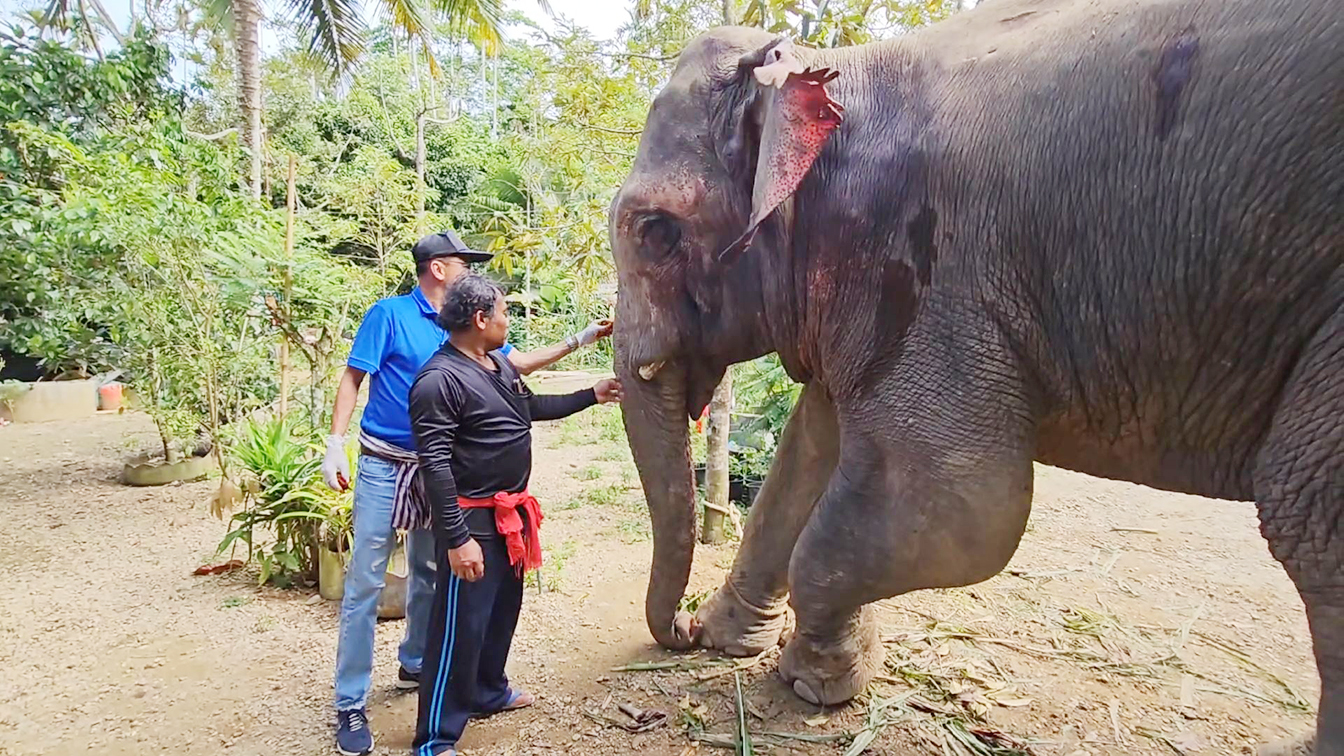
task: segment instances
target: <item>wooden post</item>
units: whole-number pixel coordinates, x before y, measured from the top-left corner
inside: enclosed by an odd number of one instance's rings
[[[291,269],[293,254],[296,205],[296,156],[291,154],[289,158],[287,181],[286,212],[286,224],[284,248],[284,267],[282,272],[283,302],[280,309],[285,315],[290,312],[292,289],[292,273]],[[279,413],[282,418],[286,416],[288,411],[290,359],[290,348],[287,336],[282,332],[279,351],[280,373],[280,386]]]
[[[715,391],[710,403],[706,444],[706,499],[701,532],[701,542],[708,544],[721,543],[725,538],[724,525],[729,507],[734,506],[729,498],[730,483],[728,446],[733,389],[732,389],[731,367]]]

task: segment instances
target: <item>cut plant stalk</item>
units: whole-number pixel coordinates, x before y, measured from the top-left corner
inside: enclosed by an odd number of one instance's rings
[[[741,684],[740,673],[735,672],[737,734],[737,746],[736,750],[737,756],[753,756],[754,752],[750,733],[746,723],[746,717]]]

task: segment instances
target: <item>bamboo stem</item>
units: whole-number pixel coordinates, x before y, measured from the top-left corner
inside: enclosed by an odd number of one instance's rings
[[[284,303],[282,312],[290,312],[290,301],[292,294],[292,264],[294,241],[294,230],[296,207],[296,155],[290,154],[289,159],[287,181],[286,210],[286,223],[284,249],[284,267],[282,273]],[[287,415],[290,389],[290,352],[288,339],[282,332],[279,348],[280,391],[279,402],[279,413],[282,418]]]

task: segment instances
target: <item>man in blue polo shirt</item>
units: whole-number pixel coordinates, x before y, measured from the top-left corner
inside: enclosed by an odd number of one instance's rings
[[[416,474],[418,462],[409,416],[409,390],[419,370],[448,337],[435,321],[449,285],[467,270],[467,264],[488,261],[492,254],[469,249],[451,230],[421,238],[412,249],[418,286],[408,294],[379,300],[366,314],[355,337],[337,393],[322,473],[331,488],[343,491],[351,482],[345,448],[347,431],[364,377],[370,376],[369,396],[360,424],[359,442],[361,447],[353,507],[354,532],[341,609],[335,678],[335,702],[338,715],[337,748],[344,755],[371,753],[373,741],[365,711],[373,664],[377,603],[398,529],[407,531],[408,579],[406,633],[399,650],[398,688],[410,689],[418,686],[430,608],[434,599],[435,557],[429,510]],[[501,350],[520,373],[529,374],[611,333],[611,321],[599,321],[554,346],[522,354],[507,344]]]

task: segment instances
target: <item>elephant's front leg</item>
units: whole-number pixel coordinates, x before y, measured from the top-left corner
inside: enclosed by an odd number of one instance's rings
[[[838,432],[834,411],[823,388],[815,383],[805,387],[785,429],[767,477],[747,519],[741,545],[731,571],[718,591],[701,606],[696,616],[700,644],[740,656],[754,655],[777,644],[786,628],[789,559],[801,531],[835,468],[838,451]]]
[[[968,585],[992,577],[1008,563],[1027,524],[1033,474],[1026,427],[1012,416],[976,417],[971,406],[941,403],[937,420],[913,406],[841,414],[842,440],[839,464],[793,551],[790,566],[791,601],[799,624],[781,659],[780,672],[799,696],[815,704],[838,704],[860,693],[882,668],[885,657],[870,602],[920,589]],[[865,428],[864,418],[882,418]]]

